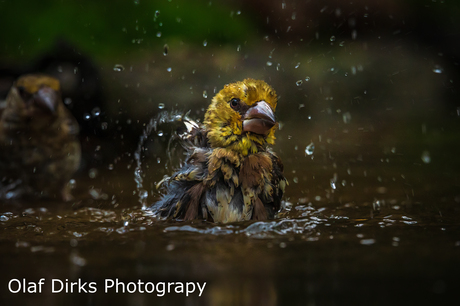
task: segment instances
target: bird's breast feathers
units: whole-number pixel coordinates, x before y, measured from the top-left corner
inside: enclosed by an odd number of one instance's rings
[[[281,161],[267,146],[274,144],[277,125],[274,114],[277,103],[276,93],[266,82],[250,79],[226,85],[213,99],[206,113],[203,126],[186,122],[186,126],[190,136],[186,138],[184,147],[189,153],[188,162],[171,177],[166,194],[154,206],[162,216],[186,220],[200,218],[222,223],[250,220],[264,220],[273,217],[279,209],[286,182]]]

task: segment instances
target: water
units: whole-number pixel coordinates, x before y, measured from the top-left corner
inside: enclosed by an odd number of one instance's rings
[[[1,236],[3,273],[0,279],[4,283],[20,274],[32,281],[46,278],[45,293],[38,295],[20,295],[24,301],[44,300],[54,304],[63,299],[72,304],[95,304],[103,302],[130,303],[135,296],[142,306],[159,298],[154,294],[127,294],[103,293],[103,285],[106,279],[118,279],[122,281],[192,281],[208,282],[203,297],[170,294],[163,298],[170,302],[212,305],[223,299],[239,304],[243,303],[242,297],[234,296],[232,288],[238,287],[242,278],[248,288],[245,294],[252,299],[256,296],[268,302],[291,300],[316,300],[328,303],[351,300],[356,290],[363,292],[364,296],[372,299],[371,293],[382,279],[392,279],[387,284],[392,291],[389,295],[380,296],[377,304],[385,304],[395,297],[402,303],[410,295],[412,301],[425,303],[421,296],[438,299],[450,291],[457,282],[460,243],[458,226],[450,218],[432,214],[415,202],[399,201],[395,189],[382,197],[380,210],[364,199],[370,196],[348,193],[341,194],[342,199],[314,201],[301,197],[301,187],[289,186],[291,202],[284,202],[286,208],[277,221],[249,222],[221,225],[210,224],[202,221],[179,223],[158,220],[149,210],[142,210],[141,206],[122,205],[123,200],[116,201],[120,206],[116,207],[107,200],[80,199],[86,207],[70,209],[67,205],[58,205],[48,209],[10,207],[0,218],[3,230]],[[98,291],[94,294],[49,294],[51,279],[75,281],[79,279],[96,283]],[[353,196],[354,202],[345,201],[346,196]],[[115,190],[106,189],[107,193],[121,194]],[[425,295],[417,295],[421,287]],[[7,294],[12,300],[16,296]],[[303,289],[310,286],[310,292]],[[126,171],[123,176],[131,176]]]
[[[134,155],[136,166],[134,172],[134,180],[136,184],[137,193],[139,196],[139,202],[142,206],[142,210],[148,208],[148,191],[144,189],[144,184],[145,172],[144,167],[149,167],[146,162],[145,159],[149,157],[147,142],[150,138],[153,131],[157,136],[161,137],[165,135],[165,133],[161,127],[170,126],[171,130],[169,137],[167,148],[167,153],[168,159],[164,158],[162,159],[167,161],[168,165],[174,163],[174,154],[175,146],[180,146],[179,139],[181,129],[185,129],[183,122],[184,119],[188,119],[188,115],[178,112],[173,112],[163,111],[157,116],[149,121],[140,137],[138,145]],[[161,159],[159,156],[156,160],[157,165],[161,162]],[[158,166],[154,166],[155,169]],[[177,167],[181,161],[176,166]]]
[[[311,143],[306,147],[305,152],[307,155],[313,155],[314,151],[314,143]]]
[[[119,64],[115,64],[113,68],[113,70],[117,72],[121,72],[125,70],[125,67],[123,65]]]
[[[107,166],[92,166],[76,175],[72,192],[76,199],[68,203],[53,201],[3,201],[0,212],[1,305],[12,305],[20,298],[22,304],[71,305],[131,304],[150,305],[154,303],[203,305],[280,304],[354,304],[357,296],[376,304],[443,304],[457,293],[460,251],[459,205],[458,118],[456,105],[449,115],[433,107],[411,107],[413,101],[398,92],[392,97],[386,87],[380,92],[368,84],[360,86],[349,80],[374,71],[380,76],[389,74],[350,63],[343,66],[351,72],[348,79],[335,74],[338,86],[319,84],[319,75],[304,62],[297,68],[299,75],[283,74],[280,82],[266,65],[266,58],[261,58],[259,66],[269,70],[276,90],[281,96],[276,115],[282,124],[273,150],[278,153],[284,164],[285,174],[289,181],[283,204],[284,208],[274,221],[213,224],[201,221],[179,222],[161,220],[146,208],[158,199],[162,190],[155,187],[184,160],[183,152],[171,136],[180,134],[180,126],[184,118],[203,119],[203,111],[212,98],[208,89],[205,100],[202,90],[195,90],[195,99],[204,103],[185,107],[193,111],[189,114],[171,111],[173,98],[161,95],[177,91],[160,82],[161,94],[147,94],[152,100],[148,106],[159,114],[150,115],[140,133],[134,135],[137,146],[127,148],[115,159],[107,160]],[[154,294],[120,294],[103,292],[104,280],[117,278],[121,281],[181,282],[208,282],[203,295],[168,294],[161,298]],[[98,291],[94,293],[51,294],[50,283],[52,279],[96,282]],[[7,292],[7,283],[14,278],[36,281],[46,278],[43,294],[12,294]],[[116,142],[111,138],[100,143],[100,148],[111,148]],[[423,101],[426,91],[415,91],[414,101]],[[226,82],[218,81],[208,87],[197,85],[193,88],[219,88]],[[309,82],[296,87],[296,81],[308,74]],[[435,79],[445,74],[433,73],[430,66],[425,72]],[[370,109],[370,103],[384,105],[379,110]],[[184,100],[189,99],[188,85],[180,84],[187,91]],[[358,94],[345,95],[355,87]],[[134,126],[138,117],[129,115]],[[167,62],[159,71],[166,72]],[[385,99],[373,101],[386,93]],[[295,68],[287,63],[281,67]],[[121,77],[130,74],[114,73]]]

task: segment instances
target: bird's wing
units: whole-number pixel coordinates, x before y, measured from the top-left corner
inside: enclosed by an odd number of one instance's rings
[[[209,144],[207,138],[207,132],[202,125],[186,117],[183,120],[184,125],[186,128],[185,132],[179,134],[179,135],[183,141],[182,146],[192,152],[194,148],[209,148]]]
[[[196,219],[200,214],[204,214],[200,210],[200,202],[202,197],[205,192],[205,186],[202,182],[207,175],[207,154],[209,149],[195,147],[193,152],[189,153],[189,156],[185,165],[173,174],[167,183],[166,192],[159,201],[152,206],[152,209],[158,212],[161,217],[173,217],[178,219],[189,220]]]
[[[271,187],[272,189],[271,196],[266,196],[266,192],[260,195],[260,199],[264,206],[268,214],[268,218],[273,218],[276,213],[280,210],[281,204],[281,200],[284,193],[285,187],[288,183],[285,177],[283,172],[284,168],[283,164],[281,160],[274,152],[268,151],[268,153],[272,161],[272,166]]]

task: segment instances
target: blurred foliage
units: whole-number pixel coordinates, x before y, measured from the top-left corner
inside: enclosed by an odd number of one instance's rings
[[[91,54],[99,59],[155,48],[162,52],[162,46],[170,40],[177,40],[200,45],[205,41],[216,43],[236,42],[242,43],[256,33],[250,19],[231,8],[207,1],[165,0],[160,1],[124,0],[97,1],[87,0],[44,0],[40,1],[30,0],[2,0],[0,4],[0,26],[3,30],[0,49],[0,58],[16,61],[27,59],[47,50],[58,39],[65,39],[83,51]]]

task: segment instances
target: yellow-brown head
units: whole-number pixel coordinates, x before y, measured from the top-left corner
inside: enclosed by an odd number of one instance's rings
[[[275,138],[274,134],[277,126],[274,115],[277,103],[277,96],[273,88],[263,81],[251,79],[246,79],[241,82],[238,82],[226,85],[213,99],[205,115],[204,123],[208,133],[208,137],[211,147],[217,148],[218,147],[226,148],[244,155],[258,152],[260,148],[264,148],[268,144],[273,145]]]

